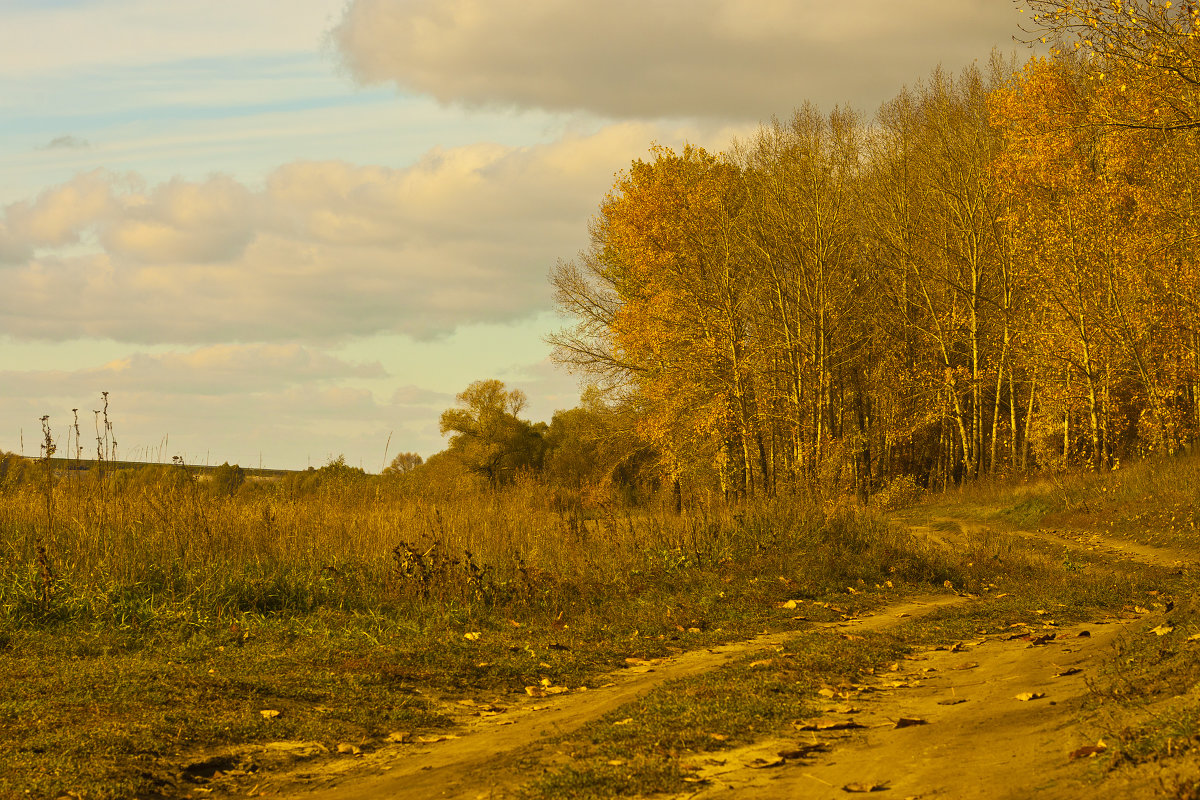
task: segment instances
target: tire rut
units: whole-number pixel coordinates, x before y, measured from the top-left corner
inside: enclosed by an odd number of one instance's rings
[[[313,765],[279,796],[313,799],[363,800],[384,796],[394,798],[470,798],[501,796],[502,791],[530,779],[524,766],[540,760],[549,742],[641,697],[664,682],[714,670],[740,655],[775,647],[800,634],[802,630],[760,635],[748,640],[702,650],[696,650],[608,674],[605,687],[518,705],[501,718],[494,717],[475,722],[453,739],[428,745],[388,747],[356,761],[348,771],[321,770]],[[968,601],[964,596],[937,596],[899,603],[833,626],[880,630],[943,607]]]
[[[1146,565],[1177,569],[1198,565],[1200,558],[1196,553],[1175,549],[1145,545],[1087,530],[1075,529],[1042,529],[1033,530],[994,527],[988,524],[953,516],[944,515],[929,518],[919,523],[902,519],[897,519],[917,537],[944,547],[953,547],[965,545],[970,534],[986,531],[995,534],[1046,541],[1072,549],[1095,553],[1112,558],[1126,558]]]

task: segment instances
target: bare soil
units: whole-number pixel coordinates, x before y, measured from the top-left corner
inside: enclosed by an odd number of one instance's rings
[[[896,664],[896,669],[863,686],[847,687],[827,708],[827,719],[857,723],[865,728],[842,731],[796,731],[794,736],[758,744],[711,761],[699,774],[710,780],[710,788],[688,796],[709,798],[844,797],[848,791],[875,787],[893,797],[999,798],[1054,797],[1070,798],[1091,796],[1087,759],[1069,759],[1070,752],[1098,743],[1099,732],[1077,726],[1089,668],[1102,655],[1122,625],[1116,622],[1057,631],[1054,639],[1037,645],[1041,631],[1016,630],[1024,638],[982,637],[955,650],[931,650]],[[788,756],[818,743],[830,748],[809,758]]]

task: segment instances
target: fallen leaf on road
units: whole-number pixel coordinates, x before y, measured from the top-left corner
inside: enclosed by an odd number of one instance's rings
[[[416,742],[424,744],[429,744],[442,742],[458,738],[458,736],[454,734],[444,734],[440,735],[430,735],[417,737]]]
[[[813,754],[827,752],[831,749],[829,746],[823,743],[799,745],[796,749],[781,750],[776,754],[781,758],[794,760],[798,759],[809,758]]]
[[[540,686],[527,686],[523,689],[528,696],[538,698],[545,697],[546,693]]]
[[[968,701],[964,698],[948,698],[943,700],[938,701],[938,705],[952,705],[964,703]]]
[[[783,766],[786,762],[784,758],[779,758],[768,760],[757,758],[749,762],[748,766],[752,769],[763,769]]]
[[[955,666],[954,665],[953,669],[958,670],[964,670],[973,669],[979,667],[979,662],[966,662]]]
[[[1061,669],[1052,676],[1056,678],[1069,676],[1081,673],[1083,670],[1072,666],[1071,668]]]
[[[788,600],[788,601],[780,603],[777,607],[785,609],[794,609],[798,607],[798,603],[794,600]]]
[[[337,752],[343,754],[359,755],[363,751],[357,746],[346,743],[339,743],[336,747]]]
[[[843,791],[851,793],[867,793],[886,790],[889,785],[887,782],[880,783],[872,782],[858,782],[856,783],[847,784],[842,787]]]
[[[411,734],[406,731],[402,732],[392,732],[387,736],[386,741],[393,743],[406,743],[410,741]]]
[[[1149,631],[1159,636],[1162,636],[1170,633],[1174,631],[1174,626],[1164,623],[1154,628]]]
[[[1042,692],[1024,692],[1015,696],[1015,699],[1022,701],[1028,701],[1045,698],[1046,694]]]
[[[1098,741],[1096,745],[1085,746],[1073,751],[1069,754],[1069,758],[1073,760],[1079,758],[1092,757],[1099,753],[1104,752],[1107,748],[1106,744],[1102,741]]]
[[[269,709],[271,710],[262,710],[259,712],[262,717],[266,719],[271,719],[279,717],[281,713],[279,710]]]
[[[823,688],[818,690],[817,694],[824,697],[831,698],[837,696],[837,692],[831,689],[827,688]]]
[[[919,718],[911,718],[901,717],[895,721],[894,726],[897,729],[928,724],[927,720]]]
[[[841,720],[830,718],[821,718],[815,720],[803,721],[797,720],[792,723],[793,727],[802,731],[812,731],[835,730],[864,728],[865,726],[852,720]]]
[[[773,659],[764,659],[760,660],[754,661],[748,664],[748,668],[754,668],[764,666],[768,666],[773,663]]]

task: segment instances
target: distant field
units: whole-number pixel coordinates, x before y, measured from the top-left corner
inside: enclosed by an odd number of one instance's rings
[[[56,472],[87,470],[95,469],[98,462],[94,459],[72,459],[53,457],[49,459],[51,465]],[[117,460],[113,461],[106,460],[102,462],[105,470],[127,470],[161,466],[171,466],[171,462],[153,462]],[[301,473],[305,470],[294,470],[242,467],[246,477],[265,478],[280,478],[292,474]],[[218,469],[219,465],[187,464],[187,468],[198,475],[207,475]],[[45,464],[45,459],[38,458],[38,464]]]

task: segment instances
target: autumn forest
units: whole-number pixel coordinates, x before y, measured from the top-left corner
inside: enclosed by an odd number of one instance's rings
[[[1196,196],[1200,162],[1200,89],[1195,4],[1150,3],[1141,19],[1113,4],[1034,3],[1027,33],[1049,49],[1021,66],[998,55],[955,76],[939,71],[885,103],[870,119],[843,108],[826,115],[808,104],[716,154],[691,145],[678,152],[659,146],[620,175],[592,221],[590,248],[552,273],[558,304],[576,323],[556,337],[557,358],[595,381],[595,396],[650,453],[661,478],[675,486],[749,497],[820,484],[867,494],[899,479],[934,489],[982,476],[1081,466],[1103,471],[1145,454],[1174,452],[1193,443],[1200,428],[1200,210]]]

